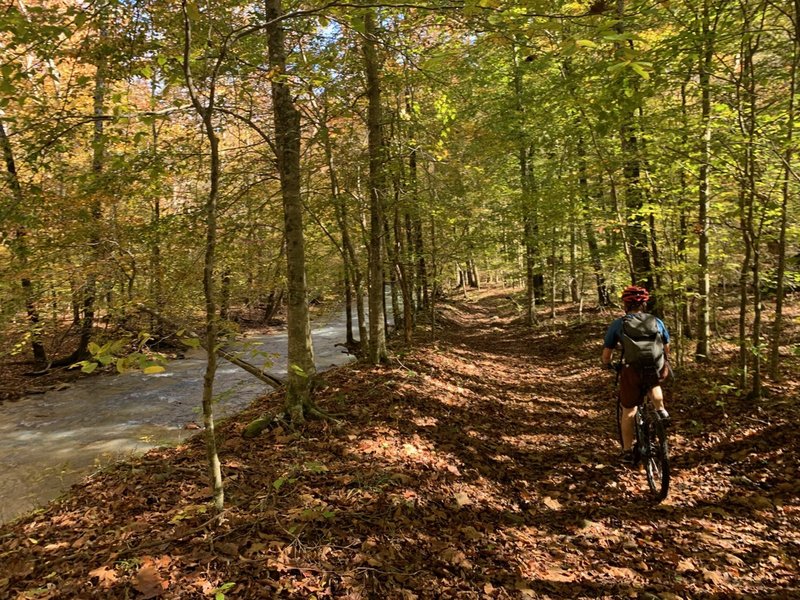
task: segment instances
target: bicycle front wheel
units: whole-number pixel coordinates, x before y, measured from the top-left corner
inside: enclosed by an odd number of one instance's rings
[[[645,428],[644,453],[643,460],[647,479],[650,489],[658,501],[663,500],[668,494],[670,479],[670,470],[666,430],[661,420],[654,415]]]

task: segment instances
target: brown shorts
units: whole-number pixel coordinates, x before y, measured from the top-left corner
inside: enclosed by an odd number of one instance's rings
[[[629,366],[624,366],[620,374],[619,385],[619,396],[622,406],[628,408],[632,408],[642,403],[643,399],[642,390],[648,391],[653,387],[661,385],[669,376],[671,372],[669,364],[666,360],[660,374],[654,370],[648,370],[641,372]]]

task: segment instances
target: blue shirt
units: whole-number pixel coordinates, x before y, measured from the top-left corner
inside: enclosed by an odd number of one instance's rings
[[[604,347],[612,350],[616,348],[618,343],[622,342],[623,321],[625,317],[620,317],[611,323],[606,333],[604,341]],[[670,340],[669,332],[662,321],[656,317],[657,324],[663,340],[664,344],[669,344]]]

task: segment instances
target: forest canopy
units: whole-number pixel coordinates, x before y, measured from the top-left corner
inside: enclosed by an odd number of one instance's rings
[[[0,205],[0,314],[10,353],[32,359],[39,368],[79,363],[90,369],[116,359],[107,344],[125,334],[141,369],[158,369],[147,347],[173,332],[165,323],[200,323],[207,348],[241,324],[272,321],[285,305],[295,349],[289,387],[303,398],[314,368],[308,333],[308,299],[346,296],[356,314],[347,343],[363,342],[365,356],[378,363],[385,355],[385,334],[382,314],[384,285],[393,295],[394,321],[408,338],[443,290],[489,281],[525,287],[521,315],[532,327],[562,300],[608,307],[629,283],[646,284],[656,298],[651,309],[671,322],[679,358],[713,359],[715,313],[734,297],[739,301],[738,384],[760,396],[763,370],[778,378],[781,354],[793,350],[781,336],[784,296],[798,284],[798,176],[794,128],[800,40],[797,3],[755,0],[541,2],[489,0],[449,2],[176,2],[116,0],[92,2],[15,0],[7,2],[0,13],[0,141],[4,158]]]

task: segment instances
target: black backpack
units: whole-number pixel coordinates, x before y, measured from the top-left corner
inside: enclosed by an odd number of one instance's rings
[[[665,362],[664,347],[664,342],[655,316],[645,313],[629,313],[623,319],[622,337],[623,357],[627,364],[641,370],[653,369],[660,372],[663,368]]]

